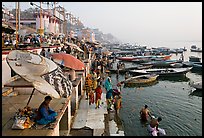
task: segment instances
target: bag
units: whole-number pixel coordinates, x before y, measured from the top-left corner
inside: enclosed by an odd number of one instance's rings
[[[12,129],[18,129],[23,130],[24,128],[24,124],[27,118],[25,117],[15,117],[15,120],[13,126],[12,124]]]

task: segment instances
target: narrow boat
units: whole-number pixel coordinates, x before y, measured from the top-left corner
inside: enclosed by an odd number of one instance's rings
[[[135,59],[135,57],[117,57],[117,59],[124,61],[131,61]]]
[[[176,63],[176,61],[167,61],[161,60],[163,61],[153,61],[145,63],[141,63],[141,65],[152,65],[154,67],[170,67],[171,64]]]
[[[193,56],[190,56],[189,59],[189,61],[183,62],[183,66],[186,67],[192,66],[193,68],[193,70],[198,71],[202,71],[202,65],[201,58]]]
[[[147,65],[145,66],[143,65],[140,65],[132,67],[124,68],[119,69],[119,73],[123,74],[124,73],[128,72],[129,70],[140,69],[147,69],[152,67],[152,65]],[[117,73],[118,70],[116,69],[110,69],[110,72],[113,73]]]
[[[183,63],[173,63],[169,65],[174,68],[179,68],[183,67]]]
[[[189,85],[192,87],[193,87],[198,90],[202,90],[202,81],[198,81],[200,82],[192,82],[194,83]]]
[[[189,58],[189,62],[201,62],[201,58],[199,57],[194,56],[190,56]]]
[[[138,59],[149,59],[154,60],[152,59],[156,60],[157,59],[166,60],[170,59],[171,55],[156,55],[158,56],[152,55],[148,55],[150,56],[141,56],[127,57],[117,57],[117,59],[124,61],[136,61],[136,63]]]
[[[190,52],[202,52],[202,49],[197,47],[196,45],[192,45],[190,50],[192,51]]]
[[[135,70],[130,70],[129,73],[135,75],[140,75],[152,73],[152,74],[156,74],[162,76],[167,76],[171,75],[169,76],[176,75],[180,75],[185,74],[191,70],[192,68],[193,67],[188,67],[186,68],[157,68],[151,69]]]
[[[146,75],[142,75],[136,76],[129,78],[122,82],[130,84],[132,83],[135,84],[145,84],[150,83],[154,81],[156,81],[156,80],[159,75],[153,74],[148,74]]]
[[[202,71],[202,63],[200,62],[196,62],[194,63],[193,64],[193,69],[200,70]]]

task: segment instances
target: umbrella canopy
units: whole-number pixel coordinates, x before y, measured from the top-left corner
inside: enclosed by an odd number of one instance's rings
[[[69,54],[61,53],[54,53],[56,54],[52,54],[52,57],[55,62],[66,67],[76,70],[84,70],[85,67],[84,63],[79,60],[73,56]]]
[[[52,97],[56,98],[60,98],[60,96],[59,94],[52,85],[51,85],[44,79],[41,76],[52,72],[56,70],[58,66],[52,61],[39,55],[32,53],[31,53],[27,51],[13,50],[8,55],[6,60],[11,69],[17,74],[29,82],[32,83],[33,87],[43,94],[52,96]]]
[[[78,48],[80,47],[75,44],[67,42],[65,42],[65,44],[71,46],[71,48],[73,48],[79,51],[80,52],[84,53],[84,51],[80,48]]]

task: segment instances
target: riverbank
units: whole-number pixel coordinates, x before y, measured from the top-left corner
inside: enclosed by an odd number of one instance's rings
[[[38,125],[29,129],[17,130],[12,130],[12,125],[14,122],[14,116],[18,109],[25,107],[30,98],[29,98],[31,94],[33,87],[29,82],[21,80],[17,77],[12,79],[4,85],[8,88],[12,88],[12,90],[9,89],[9,93],[5,94],[8,89],[4,89],[5,93],[3,91],[2,102],[2,110],[4,111],[2,114],[2,127],[3,125],[2,134],[4,136],[62,136],[79,135],[84,134],[76,126],[81,123],[85,122],[85,125],[82,126],[82,128],[90,128],[84,130],[91,132],[85,134],[96,136],[124,135],[124,133],[121,129],[119,132],[116,123],[114,120],[110,120],[110,116],[107,112],[107,107],[105,99],[105,91],[103,87],[103,94],[102,107],[99,109],[95,109],[95,104],[91,105],[88,105],[88,100],[85,99],[84,90],[82,89],[85,82],[85,78],[89,73],[91,65],[91,61],[90,59],[94,59],[93,56],[89,55],[89,60],[84,61],[86,67],[86,71],[80,72],[76,72],[74,80],[72,80],[73,90],[71,96],[68,98],[53,99],[50,106],[58,113],[57,120],[53,123],[48,126],[44,126]],[[44,96],[37,91],[33,95],[30,101],[29,106],[33,108],[38,108],[39,104],[43,101]]]

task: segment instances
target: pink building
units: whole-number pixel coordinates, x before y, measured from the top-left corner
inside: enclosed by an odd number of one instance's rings
[[[42,14],[41,24],[41,28],[45,30],[43,31],[47,33],[53,32],[51,33],[60,33],[59,30],[59,23],[60,23],[59,19],[52,16],[50,16],[52,15],[48,12],[43,11]],[[35,16],[36,20],[36,30],[40,29],[40,12],[36,12],[34,16]]]

